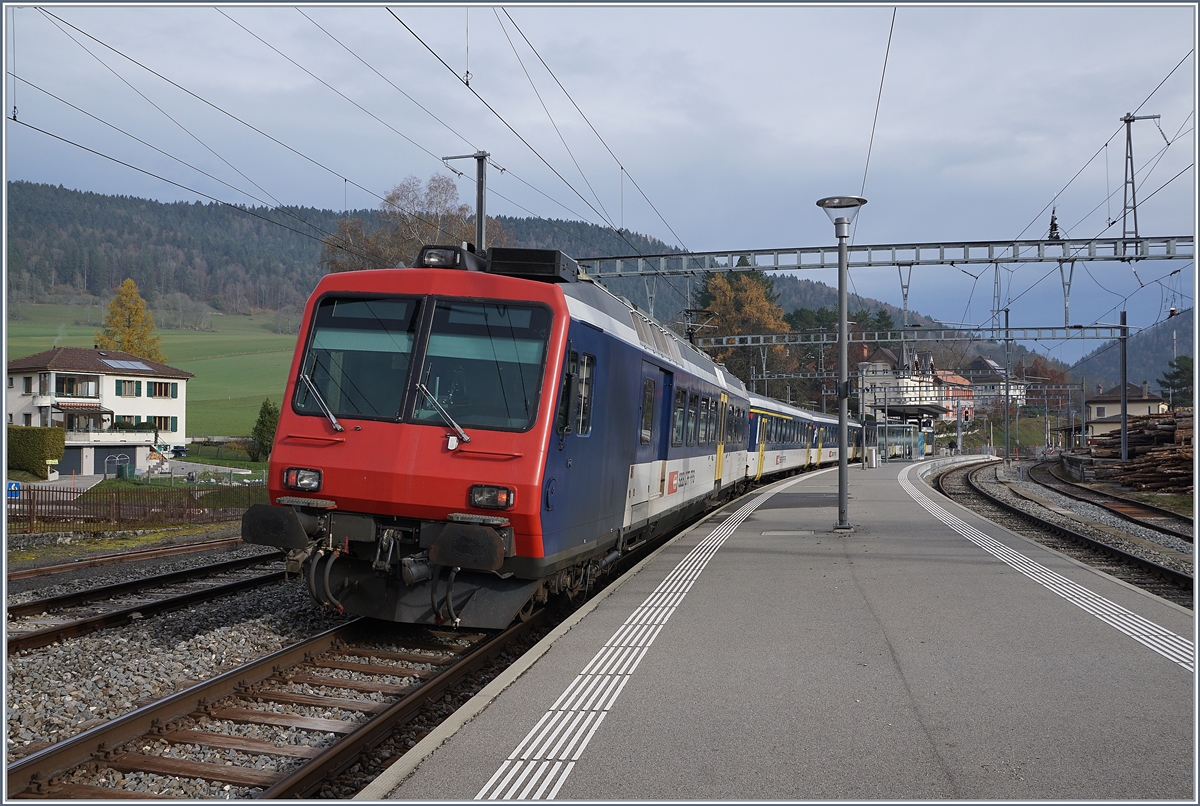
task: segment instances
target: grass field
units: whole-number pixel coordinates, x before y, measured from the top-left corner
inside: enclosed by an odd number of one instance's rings
[[[187,386],[187,436],[248,435],[253,426],[264,398],[280,405],[297,337],[272,333],[269,329],[273,314],[262,313],[249,316],[212,316],[212,332],[159,330],[167,365],[194,374]],[[92,347],[105,309],[79,305],[24,305],[22,319],[8,321],[7,347],[9,360],[47,350],[55,346]]]

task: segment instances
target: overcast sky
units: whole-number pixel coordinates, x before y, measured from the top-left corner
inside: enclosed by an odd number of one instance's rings
[[[1068,237],[1120,236],[1125,149],[1124,113],[1162,115],[1133,125],[1141,235],[1192,235],[1196,226],[1194,5],[1014,7],[898,7],[885,68],[893,6],[762,7],[496,6],[43,7],[62,23],[31,7],[5,6],[6,117],[5,146],[6,178],[169,201],[200,196],[36,131],[31,126],[225,201],[251,205],[263,200],[336,209],[372,207],[403,178],[445,172],[439,158],[484,149],[492,154],[488,213],[611,222],[693,251],[833,244],[833,226],[813,202],[822,196],[860,193],[869,199],[854,234],[858,244],[1046,237],[1052,204]],[[1146,262],[1138,266],[1078,263],[1071,292],[1072,323],[1115,322],[1126,295],[1131,325],[1152,325],[1171,301],[1189,308],[1195,287],[1192,263]],[[990,271],[977,281],[954,267],[914,269],[909,308],[950,322],[988,320],[994,286]],[[1026,265],[1001,271],[1013,326],[1062,325],[1063,290],[1054,266]],[[896,268],[854,271],[854,291],[901,305]],[[122,130],[232,185],[236,191],[109,128]],[[474,204],[473,161],[458,184],[461,201]],[[1095,344],[1054,347],[1053,356],[1070,361]],[[806,271],[805,276],[835,284],[833,275]]]

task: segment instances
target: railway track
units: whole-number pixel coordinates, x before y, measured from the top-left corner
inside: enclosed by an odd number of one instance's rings
[[[100,555],[80,559],[67,563],[24,569],[8,572],[6,577],[9,582],[76,571],[83,569],[107,565],[158,559],[170,556],[229,548],[244,545],[241,537],[234,537],[183,545],[167,546],[128,552]]]
[[[221,798],[309,798],[336,774],[352,766],[364,751],[382,741],[452,687],[539,625],[547,611],[540,610],[527,620],[493,636],[424,630],[360,619],[322,633],[152,703],[10,764],[7,779],[9,797],[58,799],[179,798],[196,796],[185,784],[199,780],[214,783]]]
[[[1137,524],[1169,534],[1193,543],[1193,518],[1142,502],[1082,486],[1063,478],[1054,470],[1055,462],[1044,462],[1031,467],[1028,474],[1029,479],[1062,495],[1103,508],[1121,518]]]
[[[986,488],[990,485],[978,477],[995,471],[995,464],[955,468],[937,475],[935,486],[940,492],[978,514],[1021,535],[1128,583],[1189,609],[1193,608],[1193,579],[1191,575],[1117,547],[1049,518],[1040,517],[1004,500]],[[1162,546],[1146,547],[1146,553],[1178,554]]]
[[[68,637],[79,635],[192,605],[215,598],[274,583],[285,579],[285,572],[253,573],[252,569],[265,563],[281,560],[282,554],[272,553],[243,558],[31,601],[7,607],[7,654],[49,645]],[[215,584],[204,584],[205,577],[220,577]]]

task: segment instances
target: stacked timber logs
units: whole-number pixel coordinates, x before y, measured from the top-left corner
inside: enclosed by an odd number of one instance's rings
[[[1193,461],[1193,418],[1191,409],[1183,409],[1170,414],[1130,417],[1128,421],[1127,442],[1129,459],[1125,462],[1096,462],[1095,478],[1113,481],[1132,489],[1175,493],[1192,493]],[[1091,450],[1092,457],[1097,460],[1120,459],[1120,432],[1117,430],[1097,438]]]

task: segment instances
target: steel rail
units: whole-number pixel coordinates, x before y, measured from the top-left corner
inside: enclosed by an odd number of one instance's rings
[[[243,543],[241,536],[237,537],[184,545],[141,550],[123,553],[100,555],[89,558],[83,558],[68,563],[24,569],[8,572],[7,577],[8,582],[34,577],[50,575],[86,568],[118,563],[160,558],[177,554],[192,553],[230,547]]]
[[[1033,524],[1041,529],[1052,532],[1075,542],[1080,543],[1116,559],[1134,566],[1186,590],[1194,590],[1194,577],[1142,558],[1101,541],[1039,517],[997,498],[986,491],[973,477],[986,467],[967,470],[966,479],[972,490],[990,503]]]
[[[1032,467],[1029,475],[1030,479],[1054,491],[1071,498],[1102,507],[1116,515],[1137,524],[1178,537],[1189,542],[1193,542],[1193,535],[1150,522],[1124,511],[1116,506],[1105,502],[1105,500],[1120,502],[1121,506],[1139,509],[1152,513],[1151,519],[1163,518],[1193,524],[1194,520],[1189,516],[1133,499],[1081,486],[1057,474],[1053,468],[1054,462],[1044,462]],[[1032,471],[1042,467],[1056,481],[1065,486],[1062,487],[1046,484],[1033,476]]]
[[[545,618],[547,611],[543,608],[532,615],[529,620],[515,624],[471,651],[464,657],[418,687],[410,694],[398,700],[350,734],[324,750],[309,762],[299,767],[259,795],[259,799],[305,798],[313,796],[327,780],[353,765],[362,753],[384,740],[396,727],[405,724],[417,715],[422,707],[489,661],[514,641],[524,636]]]
[[[202,709],[207,704],[237,693],[240,688],[262,682],[280,670],[299,664],[309,656],[325,652],[355,633],[367,619],[357,619],[301,641],[183,690],[9,764],[6,779],[8,797],[27,791],[34,795],[49,795],[52,778],[118,747],[122,744]]]
[[[153,602],[149,602],[39,630],[9,636],[6,645],[7,654],[48,645],[64,638],[76,636],[125,623],[135,618],[158,614],[182,608],[193,604],[263,586],[285,579],[286,571],[279,571]]]
[[[6,612],[9,618],[28,616],[122,595],[143,590],[175,584],[206,576],[213,576],[284,558],[283,553],[265,553],[255,556],[242,558],[153,576],[35,600],[8,606]]]

